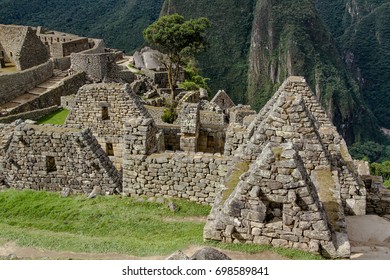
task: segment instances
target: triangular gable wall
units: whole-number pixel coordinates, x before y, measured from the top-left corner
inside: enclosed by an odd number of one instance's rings
[[[117,193],[121,191],[121,177],[110,160],[106,155],[89,129],[83,130],[64,128],[47,125],[41,126],[22,123],[16,128],[3,160],[4,173],[6,184],[17,189],[29,189],[55,191],[60,191],[67,187],[71,193],[83,193],[87,194],[91,193],[94,188],[98,188],[101,194],[110,193]]]
[[[246,192],[242,193],[242,185],[248,185],[251,175],[255,177],[256,172],[268,173],[279,172],[275,181],[283,184],[291,182],[292,170],[289,174],[288,168],[278,170],[278,162],[268,167],[270,171],[266,172],[260,168],[258,162],[264,155],[266,148],[283,146],[287,143],[291,143],[291,149],[296,152],[301,168],[300,172],[306,179],[305,188],[310,188],[310,195],[318,209],[304,211],[305,215],[313,211],[320,213],[322,221],[327,223],[330,239],[323,239],[309,235],[319,242],[318,251],[323,250],[332,256],[345,256],[349,254],[349,248],[344,213],[351,214],[364,214],[366,194],[364,186],[354,172],[350,163],[351,159],[344,141],[328,118],[303,78],[299,77],[290,77],[283,84],[274,96],[260,112],[249,128],[248,140],[234,152],[235,160],[225,184],[229,191],[233,192],[227,200],[226,191],[221,194],[221,198],[216,200],[208,223],[205,228],[205,238],[221,240],[221,228],[229,226],[227,232],[232,230],[231,225],[241,234],[243,224],[237,227],[232,224],[232,219],[245,219],[245,215],[241,212],[229,213],[232,201],[236,201],[237,197],[247,197]],[[282,238],[278,235],[269,236],[262,231],[256,240],[267,240],[276,246],[297,247],[314,251],[312,241],[306,242],[308,236],[303,235],[303,239],[294,237],[293,240]],[[241,180],[234,191],[235,186],[228,185],[232,180],[232,176],[237,176],[237,166],[241,166],[243,162],[250,166],[250,172],[242,175]],[[268,181],[263,176],[254,186],[273,189],[273,184]],[[246,232],[243,239],[250,242],[261,243],[254,241],[253,233]],[[249,200],[239,206],[246,210],[255,202]],[[225,232],[224,241],[229,242],[235,238]],[[261,207],[256,210],[251,209],[253,215],[261,215]],[[271,199],[270,203],[279,203],[279,207],[285,208],[280,201]],[[216,215],[220,209],[224,209],[226,215]],[[318,226],[304,229],[317,231]],[[281,188],[275,191],[280,191],[286,195],[286,191]],[[287,225],[283,219],[282,230]]]
[[[269,143],[264,148],[262,152],[247,172],[242,174],[236,188],[232,190],[226,189],[219,194],[205,227],[204,234],[205,239],[217,240],[225,242],[239,242],[259,244],[270,244],[283,247],[296,248],[333,257],[348,257],[350,253],[348,239],[344,230],[340,226],[339,222],[344,219],[339,204],[336,199],[327,197],[326,188],[319,193],[306,171],[301,158],[292,143],[276,144]],[[328,169],[319,170],[317,175],[323,179],[334,181],[333,175]],[[227,176],[226,184],[228,185],[230,180],[234,180],[234,172]],[[339,240],[345,241],[340,245]],[[236,161],[235,166],[239,166]]]

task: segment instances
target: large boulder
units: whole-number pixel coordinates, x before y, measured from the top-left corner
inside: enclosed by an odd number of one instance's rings
[[[192,255],[191,259],[194,260],[231,260],[231,258],[225,254],[221,252],[216,249],[210,247],[206,247],[197,251]]]

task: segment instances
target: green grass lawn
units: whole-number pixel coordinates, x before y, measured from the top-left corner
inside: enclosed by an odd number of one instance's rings
[[[43,117],[36,122],[39,124],[46,124],[63,125],[69,113],[69,110],[65,109],[60,109],[50,114]]]
[[[168,255],[177,250],[182,250],[191,245],[211,245],[215,247],[252,253],[264,251],[273,251],[293,259],[315,259],[320,257],[296,250],[275,248],[264,246],[240,244],[203,243],[203,231],[204,223],[190,218],[191,217],[207,216],[210,211],[210,206],[200,205],[188,201],[180,200],[173,201],[179,206],[179,211],[171,212],[165,204],[146,202],[140,202],[128,197],[114,196],[98,197],[92,200],[81,196],[63,198],[57,193],[52,193],[27,190],[21,191],[7,190],[0,192],[0,240],[14,241],[20,246],[27,246],[43,248],[58,251],[68,251],[94,253],[115,253],[139,256]]]

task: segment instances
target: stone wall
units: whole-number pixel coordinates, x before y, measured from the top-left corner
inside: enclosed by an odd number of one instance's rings
[[[19,119],[24,120],[30,119],[31,120],[38,120],[43,117],[54,112],[58,110],[60,108],[56,105],[50,107],[42,109],[35,110],[17,114],[8,116],[6,117],[0,117],[0,123],[9,123],[14,122],[14,121]]]
[[[41,64],[47,62],[50,58],[49,52],[40,40],[36,35],[34,31],[30,27],[27,29],[27,33],[21,49],[19,53],[20,55],[19,60],[20,66],[20,70],[24,70]]]
[[[130,83],[134,81],[136,77],[134,73],[121,69],[116,63],[117,57],[124,54],[120,52],[107,52],[95,53],[95,49],[93,52],[87,51],[76,53],[71,53],[71,66],[73,70],[78,71],[82,71],[86,73],[87,77],[91,80],[96,82],[100,82],[105,79],[120,80]]]
[[[226,125],[225,115],[222,113],[210,111],[200,110],[200,125],[203,126],[216,126],[225,127]]]
[[[8,102],[26,92],[34,88],[38,85],[49,79],[53,74],[53,66],[51,61],[47,61],[46,63],[40,65],[21,72],[0,75],[0,105]]]
[[[32,28],[27,26],[5,25],[0,25],[0,44],[2,47],[1,51],[4,53],[4,58],[5,62],[11,62],[15,64],[18,70],[24,70],[44,63],[49,60],[49,54],[46,48],[36,35]]]
[[[121,178],[115,168],[93,136],[90,130],[82,130],[52,126],[47,125],[43,126],[22,123],[16,127],[11,140],[7,145],[3,161],[4,174],[4,178],[6,185],[19,189],[29,189],[53,191],[60,191],[66,188],[72,193],[79,193],[90,194],[96,186],[100,194],[119,192],[121,191]]]
[[[306,172],[302,160],[292,143],[276,144],[268,143],[254,163],[250,165],[249,172],[245,167],[248,162],[237,160],[233,165],[233,171],[228,174],[223,191],[218,194],[213,208],[208,218],[204,232],[205,239],[216,240],[230,243],[235,242],[273,245],[279,247],[295,248],[334,257],[349,257],[349,242],[338,242],[338,240],[348,240],[345,230],[345,221],[343,215],[339,213],[339,208],[336,198],[323,194],[328,191],[329,180],[322,176],[323,187],[314,186],[310,177]],[[237,186],[231,183],[240,175]],[[332,179],[332,172],[324,170],[327,175]]]
[[[76,53],[89,49],[89,45],[88,38],[76,38],[66,42],[53,42],[51,45],[51,52],[53,57],[59,57],[59,58],[68,56],[72,53]]]
[[[59,69],[63,71],[69,69],[71,67],[71,63],[70,56],[66,56],[68,57],[58,58],[54,58],[52,59],[53,63],[55,69]]]
[[[180,126],[170,125],[165,125],[163,126],[159,125],[158,127],[163,130],[164,140],[165,150],[173,151],[177,151],[180,150],[180,135],[179,137],[180,131]]]
[[[197,152],[200,123],[199,119],[200,117],[199,110],[200,112],[200,107],[198,103],[184,103],[180,115],[180,123],[181,127],[180,136],[180,149],[183,151],[190,151]]]
[[[226,134],[224,150],[224,154],[225,156],[229,156],[233,155],[236,150],[245,143],[247,143],[249,139],[250,136],[248,127],[234,123],[230,123],[227,129]]]
[[[124,164],[123,179],[123,191],[125,195],[136,196],[142,195],[153,196],[176,197],[211,205],[214,201],[215,196],[220,188],[228,169],[229,159],[220,155],[197,153],[174,152],[170,153],[154,154],[147,156],[128,156]]]
[[[235,106],[234,102],[231,99],[228,95],[224,90],[219,90],[216,95],[215,95],[211,101],[213,103],[219,106],[222,111],[227,112],[227,110]]]
[[[390,214],[390,189],[383,187],[383,181],[382,177],[378,176],[371,176],[367,175],[363,177],[366,185],[367,191],[367,214],[373,214],[381,216]]]
[[[238,105],[238,106],[230,108],[229,111],[229,122],[243,125],[243,124],[245,117],[256,114],[256,111],[252,110],[250,106],[248,105]]]
[[[151,116],[143,106],[139,97],[132,93],[128,84],[97,84],[85,85],[79,90],[74,101],[74,106],[67,118],[65,126],[81,128],[89,127],[101,145],[106,151],[112,147],[113,151],[110,156],[119,168],[122,163],[122,151],[124,132],[124,123],[129,118],[142,117],[146,119]]]
[[[253,161],[261,152],[262,148],[269,142],[282,143],[286,141],[291,141],[299,149],[299,153],[303,160],[306,170],[309,176],[314,169],[329,168],[338,174],[338,184],[341,184],[341,197],[346,213],[353,215],[361,215],[365,213],[366,190],[363,183],[353,171],[353,163],[345,143],[318,102],[304,79],[300,77],[289,77],[274,96],[259,113],[255,120],[248,128],[250,138],[236,150],[235,154],[245,160]]]
[[[225,140],[225,135],[226,135],[224,126],[220,127],[210,126],[201,126],[199,130],[198,138],[197,143],[197,151],[207,153],[219,153],[223,154],[224,152]]]
[[[18,114],[24,112],[32,111],[41,108],[45,108],[61,104],[61,97],[67,95],[75,94],[78,90],[85,82],[85,77],[84,73],[78,73],[64,79],[59,85],[53,88],[42,94],[38,97],[8,112],[9,115]]]

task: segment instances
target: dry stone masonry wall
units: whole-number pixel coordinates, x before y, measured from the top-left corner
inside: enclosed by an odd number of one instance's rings
[[[187,153],[185,152],[173,152],[169,153],[160,153],[147,156],[131,156],[125,160],[123,175],[124,174],[123,190],[126,195],[137,196],[141,195],[154,196],[175,197],[187,199],[201,203],[208,204],[212,204],[216,194],[220,188],[228,169],[229,159],[219,154]]]
[[[205,232],[205,238],[220,240],[227,242],[252,242],[259,243],[265,241],[277,246],[296,247],[311,251],[322,252],[333,257],[349,255],[349,245],[345,230],[345,214],[361,215],[366,213],[366,189],[352,169],[353,164],[344,141],[330,122],[303,78],[299,77],[289,77],[273,97],[260,112],[250,125],[232,123],[228,128],[225,155],[233,155],[236,162],[247,162],[251,167],[252,172],[242,175],[241,180],[236,189],[228,184],[236,172],[233,164],[224,186],[230,189],[230,193],[223,192],[216,201],[213,209],[223,209],[225,215],[217,215],[218,210],[212,210]],[[308,228],[300,229],[300,222],[291,224],[292,220],[283,213],[289,196],[294,197],[293,191],[304,205],[300,208],[304,217],[308,214],[311,220],[319,222],[322,226],[312,224]],[[260,222],[249,218],[255,216],[259,219],[261,224],[267,221],[267,209],[264,213],[264,206],[252,201],[251,198],[269,201],[265,204],[270,206],[273,212],[282,213],[277,224],[278,233],[272,224],[270,229],[262,231],[263,225],[259,225],[255,231],[260,237],[255,239],[247,221]],[[296,153],[296,159],[291,157],[279,163],[277,154],[275,159],[266,155],[266,150],[279,154],[278,149],[282,152],[287,148],[285,143],[290,143],[289,154]],[[301,200],[300,189],[289,185],[297,180],[310,194],[309,198]],[[253,191],[256,195],[244,193],[243,189],[253,188],[260,191]],[[292,229],[298,226],[298,233],[285,233]],[[329,233],[319,233],[319,228]],[[251,175],[257,170],[259,176]],[[291,212],[295,215],[299,218],[299,213]],[[264,165],[264,159],[269,166]],[[299,171],[294,169],[299,165]]]
[[[344,257],[349,256],[349,244],[344,242],[341,246],[331,238],[337,229],[337,234],[347,239],[345,232],[339,229],[340,225],[338,219],[338,209],[327,209],[320,201],[318,193],[309,176],[306,172],[301,158],[291,142],[282,144],[268,144],[247,172],[241,175],[240,180],[234,190],[224,189],[217,197],[216,202],[205,226],[204,235],[205,239],[217,240],[228,242],[239,242],[259,244],[270,244],[280,247],[296,248],[317,253],[322,253],[334,257]]]
[[[4,180],[7,185],[19,189],[29,189],[53,191],[60,191],[67,189],[72,193],[82,193],[87,194],[91,193],[94,188],[99,190],[98,193],[103,194],[107,193],[110,194],[121,191],[121,177],[94,137],[89,129],[81,130],[70,128],[64,128],[46,125],[44,126],[22,123],[15,128],[12,138],[6,146],[6,150],[3,156]]]
[[[34,88],[38,85],[49,79],[53,74],[53,66],[51,61],[48,61],[43,64],[36,66],[24,71],[20,72],[0,75],[0,105],[6,103],[28,91]]]
[[[74,106],[67,119],[65,125],[68,127],[82,128],[86,127],[91,128],[92,132],[99,142],[102,147],[106,150],[112,145],[113,153],[110,154],[113,158],[119,168],[122,163],[122,157],[124,130],[124,123],[129,118],[136,118],[141,117],[146,119],[151,118],[150,115],[141,103],[140,98],[131,92],[129,85],[117,84],[94,84],[83,86],[78,92],[74,101]]]

